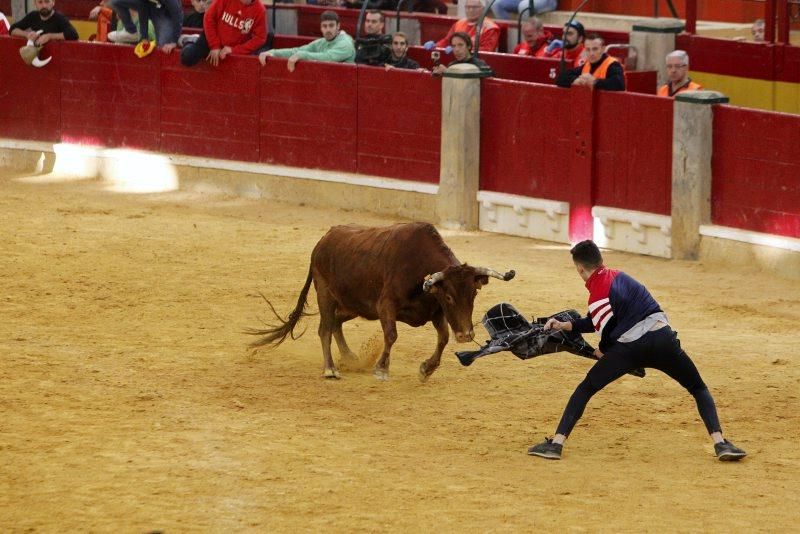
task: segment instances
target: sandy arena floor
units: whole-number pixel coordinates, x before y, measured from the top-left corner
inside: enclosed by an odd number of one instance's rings
[[[25,182],[7,174],[0,179],[0,317],[0,524],[4,531],[226,532],[233,531],[375,531],[436,532],[493,531],[798,531],[800,372],[797,353],[800,295],[798,284],[744,268],[735,271],[611,252],[606,261],[644,281],[662,304],[715,396],[726,435],[751,454],[741,464],[717,462],[691,397],[657,371],[643,379],[625,377],[594,398],[567,445],[561,463],[526,456],[526,447],[552,433],[568,397],[588,369],[590,362],[565,353],[523,362],[508,353],[481,359],[468,369],[459,366],[449,345],[441,368],[424,385],[417,382],[417,366],[434,349],[434,328],[402,328],[392,357],[392,380],[381,384],[368,372],[344,372],[341,381],[323,380],[316,318],[306,319],[307,335],[274,351],[249,356],[242,330],[267,316],[259,290],[274,299],[283,313],[291,311],[306,275],[310,250],[330,225],[351,222],[380,225],[394,221],[364,214],[184,193],[137,195],[106,192],[99,182],[46,183],[37,179]],[[475,320],[491,305],[507,299],[529,316],[544,315],[572,306],[584,312],[586,296],[564,246],[490,234],[442,232],[460,260],[519,272],[513,282],[493,281],[478,295]],[[379,324],[355,320],[344,327],[352,347],[368,344]]]

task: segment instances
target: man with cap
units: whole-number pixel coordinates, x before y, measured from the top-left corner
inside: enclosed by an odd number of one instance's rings
[[[583,64],[584,60],[584,52],[585,30],[583,25],[579,22],[575,21],[571,21],[564,26],[564,40],[558,39],[551,41],[545,50],[545,57],[551,57],[560,58],[563,50],[566,63],[569,67],[577,67]]]
[[[78,40],[78,33],[66,16],[54,10],[54,0],[34,0],[35,10],[30,12],[20,20],[11,25],[10,35],[25,38],[33,42],[34,46],[42,46],[51,41],[60,40]]]

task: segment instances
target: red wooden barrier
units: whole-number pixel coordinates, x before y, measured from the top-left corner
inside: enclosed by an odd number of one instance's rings
[[[109,44],[88,44],[77,42],[65,42],[60,44],[61,67],[61,139],[65,142],[113,147],[124,147],[159,150],[160,123],[159,112],[161,54],[157,53],[140,60],[135,57],[131,48]]]
[[[288,75],[285,60],[273,58],[261,69],[260,78],[261,119],[260,126],[260,162],[293,166],[357,172],[357,83],[356,66],[331,63],[299,63],[294,73]]]
[[[673,100],[651,96],[597,91],[595,103],[594,162],[595,166],[594,201],[598,205],[669,215],[671,210],[672,137],[673,117]]]
[[[480,163],[481,189],[533,197],[565,201],[570,202],[570,239],[577,240],[592,237],[591,199],[592,167],[592,92],[588,90],[568,90],[543,85],[493,79],[487,79],[482,82],[481,105],[481,154]]]
[[[757,111],[727,106],[714,106],[712,177],[712,223],[719,225],[791,237],[800,238],[800,152],[797,145],[800,117],[794,115]]]
[[[26,43],[20,38],[0,37],[0,137],[56,142],[60,139],[60,86],[62,55],[59,45],[46,45],[39,56],[43,58],[53,56],[51,62],[44,68],[30,67],[23,62],[19,54],[19,48]]]
[[[254,162],[259,161],[259,125],[260,103],[258,94],[260,65],[254,58],[232,55],[215,68],[203,61],[190,69],[181,65],[177,54],[162,56],[160,109],[161,115],[161,150],[165,152]]]
[[[441,79],[411,71],[395,70],[385,72],[383,68],[358,66],[358,173],[382,176],[389,176],[433,183],[439,183],[439,173],[441,134]]]

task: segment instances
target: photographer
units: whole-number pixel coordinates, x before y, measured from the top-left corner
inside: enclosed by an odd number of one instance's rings
[[[391,56],[391,50],[389,46],[391,42],[391,37],[383,34],[384,26],[384,18],[382,13],[377,10],[370,10],[366,12],[364,27],[364,36],[357,39],[357,47],[355,63],[376,66],[383,66]]]
[[[468,63],[477,66],[481,71],[488,72],[490,76],[496,75],[487,63],[481,59],[472,55],[472,40],[469,35],[463,32],[456,32],[450,39],[450,45],[452,48],[452,52],[455,59],[446,67],[443,65],[435,65],[432,71],[433,76],[440,76],[452,65]]]

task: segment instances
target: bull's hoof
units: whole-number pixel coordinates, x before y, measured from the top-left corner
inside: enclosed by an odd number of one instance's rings
[[[327,379],[338,379],[340,378],[340,374],[338,370],[339,369],[325,369],[324,372],[324,377]]]
[[[422,363],[420,366],[419,371],[419,376],[418,376],[421,383],[425,383],[428,379],[430,375],[427,371],[425,364],[426,363]]]
[[[379,369],[374,369],[373,373],[375,377],[376,378],[381,381],[388,381],[389,379],[389,374],[387,370]]]

